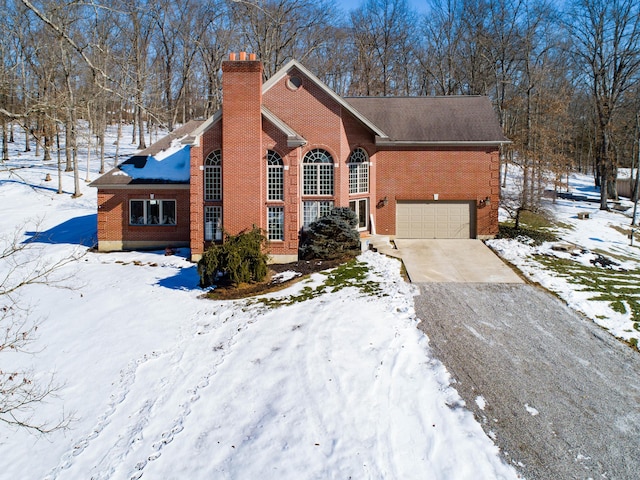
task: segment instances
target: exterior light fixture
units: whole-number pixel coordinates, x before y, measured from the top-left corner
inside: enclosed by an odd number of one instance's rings
[[[385,197],[377,202],[376,207],[379,209],[387,205],[388,203],[388,199],[386,195]]]

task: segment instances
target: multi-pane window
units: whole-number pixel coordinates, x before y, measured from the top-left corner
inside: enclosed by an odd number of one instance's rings
[[[369,161],[366,152],[360,148],[356,148],[351,154],[348,160],[349,176],[349,194],[367,193],[369,189]]]
[[[316,220],[320,218],[329,214],[332,209],[334,205],[333,201],[304,201],[303,204],[303,224],[304,228],[308,228],[308,226]]]
[[[222,197],[221,154],[221,150],[215,150],[209,154],[205,161],[204,172],[204,177],[205,201],[220,201]]]
[[[268,207],[267,210],[268,223],[267,225],[268,239],[271,241],[280,241],[284,240],[284,207]]]
[[[205,206],[204,214],[205,216],[205,241],[222,241],[222,207],[218,206]]]
[[[284,199],[284,169],[283,160],[277,152],[268,149],[267,154],[267,200],[272,201],[280,201]]]
[[[315,149],[308,152],[303,159],[303,195],[324,195],[331,196],[334,192],[334,169],[333,160],[330,154],[324,150],[320,149]]]
[[[149,200],[130,200],[130,225],[164,225],[166,226],[176,225],[176,200],[157,200],[151,199]]]
[[[349,208],[357,214],[358,220],[358,228],[362,230],[366,229],[368,224],[368,198],[353,200],[349,202]]]

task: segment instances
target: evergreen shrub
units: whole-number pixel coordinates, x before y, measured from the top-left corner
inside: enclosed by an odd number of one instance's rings
[[[336,207],[331,210],[329,214],[313,222],[303,234],[299,254],[301,259],[307,260],[314,259],[329,260],[353,258],[361,253],[360,235],[357,229],[358,219],[355,213],[351,209],[344,207]]]
[[[261,229],[254,227],[250,231],[246,231],[234,236],[225,233],[224,243],[211,245],[204,253],[198,264],[198,270],[201,286],[206,287],[223,282],[235,284],[263,281],[268,271],[267,266],[268,256],[265,252],[268,242],[267,238]]]

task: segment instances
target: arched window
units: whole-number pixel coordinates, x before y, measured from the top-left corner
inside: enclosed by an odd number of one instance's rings
[[[267,200],[272,201],[280,201],[284,200],[284,167],[282,157],[276,152],[271,150],[267,150]]]
[[[215,150],[209,154],[205,161],[204,178],[204,190],[205,201],[218,201],[222,200],[221,160],[221,150]]]
[[[365,150],[361,148],[356,148],[350,155],[348,160],[349,178],[349,194],[369,193],[369,159]]]
[[[333,160],[330,154],[322,149],[313,149],[306,154],[303,160],[303,195],[308,195],[331,196],[334,194],[334,169]]]

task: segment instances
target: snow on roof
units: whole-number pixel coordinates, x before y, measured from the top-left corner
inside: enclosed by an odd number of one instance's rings
[[[160,152],[155,155],[150,155],[146,157],[146,161],[141,167],[140,164],[124,162],[119,169],[134,179],[153,180],[162,180],[176,182],[188,182],[190,177],[190,145],[183,145],[178,141],[174,141],[169,148]]]

